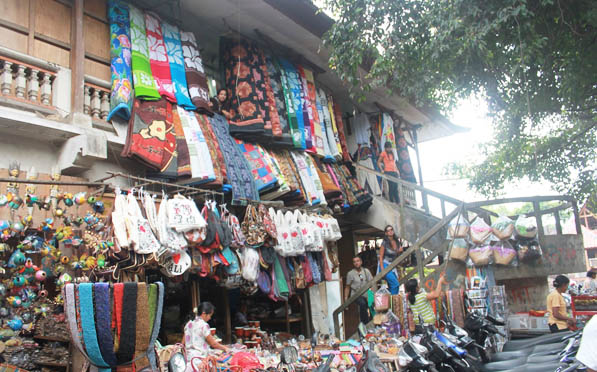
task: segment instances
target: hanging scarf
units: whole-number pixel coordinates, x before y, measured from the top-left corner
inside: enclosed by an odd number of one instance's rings
[[[117,360],[114,351],[114,343],[111,326],[111,320],[110,285],[107,283],[93,283],[93,289],[95,309],[97,336],[101,353],[106,364],[112,367],[117,365]]]
[[[303,127],[305,139],[306,151],[315,152],[313,140],[312,135],[312,128],[314,124],[314,118],[313,107],[310,100],[308,84],[304,67],[299,65],[297,68],[300,77],[301,89],[301,96],[303,111],[303,119],[304,127]]]
[[[389,141],[392,147],[392,152],[394,156],[394,159],[398,159],[396,148],[396,142],[394,133],[393,122],[389,114],[383,112],[382,119],[382,134],[380,143],[380,147],[385,148],[385,143]]]
[[[242,140],[236,139],[236,142],[251,168],[251,172],[255,182],[255,184],[259,193],[265,192],[273,187],[277,185],[277,180],[273,175],[272,171],[269,165],[265,162],[256,146],[253,144],[243,142]]]
[[[339,136],[338,127],[337,128],[336,118],[334,110],[335,104],[334,106],[334,101],[332,96],[327,96],[328,108],[330,115],[331,122],[332,126],[333,135],[333,139],[336,149],[332,149],[335,158],[339,161],[343,159],[342,153],[343,151]]]
[[[82,283],[77,286],[79,294],[80,302],[80,311],[83,336],[86,347],[86,351],[90,361],[94,365],[99,367],[101,372],[110,372],[110,368],[104,360],[98,343],[95,321],[93,298],[93,283]]]
[[[134,362],[136,370],[141,370],[150,364],[146,355],[149,345],[153,323],[150,323],[148,296],[148,291],[146,283],[137,283],[137,295],[136,302],[137,300],[136,324],[135,347]]]
[[[279,114],[276,105],[276,100],[273,89],[272,84],[271,74],[274,70],[270,70],[267,64],[265,56],[262,50],[259,50],[259,61],[263,75],[263,79],[265,87],[266,97],[265,105],[268,112],[269,120],[269,125],[271,129],[273,137],[278,139],[282,137],[282,132]]]
[[[297,173],[293,169],[290,163],[292,163],[289,152],[286,150],[271,150],[270,152],[275,159],[281,172],[283,175],[286,182],[292,190],[292,193],[288,195],[285,200],[285,204],[291,204],[295,203],[302,206],[305,203],[306,199],[302,190],[302,186],[297,176]]]
[[[265,129],[266,120],[265,115],[269,115],[265,105],[266,95],[261,67],[259,63],[259,53],[254,45],[245,39],[235,40],[228,38],[221,38],[220,45],[221,62],[224,68],[226,80],[231,107],[230,112],[232,116],[230,120],[230,134],[236,137],[255,140],[267,133]]]
[[[250,167],[240,149],[232,137],[230,136],[228,123],[223,116],[216,114],[209,121],[219,144],[225,162],[227,178],[232,188],[232,195],[233,199],[259,200],[259,195],[255,186],[255,183],[251,173]]]
[[[148,45],[149,49],[149,58],[151,70],[156,83],[159,94],[167,99],[171,102],[176,102],[176,98],[174,92],[174,87],[172,81],[168,57],[159,18],[156,14],[150,13],[145,13],[145,21]]]
[[[190,159],[189,150],[186,141],[178,109],[173,110],[173,125],[176,139],[177,157],[177,177],[187,177],[191,176]]]
[[[191,179],[185,180],[185,184],[196,184],[214,181],[215,175],[213,165],[206,142],[194,112],[185,111],[181,106],[177,108],[180,117],[182,126],[187,144],[189,152],[191,171]]]
[[[404,132],[402,128],[398,128],[396,132],[396,142],[398,158],[398,162],[400,177],[407,182],[416,183],[416,180],[411,162],[407,143]]]
[[[306,193],[308,198],[306,199],[310,205],[315,205],[320,203],[317,190],[312,177],[310,167],[306,159],[306,154],[292,150],[291,154],[295,165],[297,169]]]
[[[335,162],[334,155],[332,149],[336,149],[335,142],[331,142],[329,137],[331,133],[333,140],[333,131],[331,127],[331,122],[330,115],[328,109],[327,99],[325,94],[322,89],[318,89],[317,94],[317,107],[322,129],[322,136],[324,155],[324,161],[329,162]]]
[[[280,59],[280,65],[282,68],[282,81],[285,87],[285,93],[287,97],[287,102],[288,118],[290,126],[290,130],[293,142],[295,148],[306,150],[306,142],[304,130],[303,111],[303,106],[302,97],[303,93],[300,75],[292,63],[285,59]]]
[[[123,157],[135,158],[148,166],[157,170],[162,170],[167,168],[172,160],[176,149],[176,140],[173,132],[172,115],[172,107],[170,103],[164,100],[156,101],[143,101],[136,99],[133,108],[133,114],[129,122],[127,138],[122,154]]]
[[[165,43],[170,69],[177,104],[188,110],[195,110],[196,108],[191,101],[188,91],[184,62],[183,50],[180,38],[179,28],[166,22],[162,23],[163,38]]]
[[[157,365],[154,345],[157,339],[160,329],[163,310],[164,292],[164,284],[161,282],[157,282],[151,286],[157,285],[157,301],[155,309],[154,321],[152,323],[152,328],[150,340],[148,347],[148,356],[150,364],[154,370],[157,370]]]
[[[128,6],[119,0],[109,0],[108,5],[108,18],[110,25],[110,39],[111,78],[112,84],[110,99],[110,111],[106,121],[110,121],[114,114],[128,121],[130,117],[133,101],[133,92],[131,64],[131,49],[130,36],[129,13]]]
[[[315,166],[313,160],[312,156],[308,154],[305,154],[305,159],[307,163],[310,177],[313,181],[315,187],[315,191],[318,199],[322,205],[327,205],[327,202],[325,198],[322,183],[320,179]]]
[[[147,38],[145,24],[145,19],[142,12],[137,8],[129,4],[129,12],[131,43],[131,61],[133,78],[135,94],[135,98],[147,100],[156,100],[160,99],[160,95],[157,89],[156,83],[152,74],[149,58],[149,51],[147,43]]]
[[[350,154],[347,148],[344,126],[340,106],[334,101],[333,109],[338,135],[338,140],[341,146],[342,159],[347,162],[351,162]]]
[[[137,299],[137,283],[132,282],[124,283],[122,307],[122,319],[121,334],[119,348],[116,354],[119,365],[120,364],[130,363],[135,355],[136,335]]]
[[[285,177],[281,170],[280,166],[276,160],[270,152],[261,146],[256,146],[262,158],[265,162],[272,170],[272,174],[277,180],[278,187],[275,192],[271,192],[265,195],[261,195],[261,200],[276,200],[281,198],[291,191],[293,191],[290,186],[286,181]]]
[[[325,119],[320,116],[317,101],[317,92],[314,79],[313,72],[308,69],[303,67],[304,76],[306,80],[306,84],[308,96],[308,101],[310,104],[312,120],[311,135],[314,153],[320,156],[325,156],[322,128],[321,122]]]
[[[194,34],[191,32],[181,32],[180,35],[184,58],[184,64],[189,93],[193,104],[200,110],[208,113],[212,113],[209,107],[209,95],[208,84],[203,65],[198,49],[197,43]]]
[[[215,179],[212,181],[203,185],[205,187],[213,187],[218,188],[222,187],[224,179],[226,175],[226,169],[222,154],[219,148],[219,145],[207,118],[205,115],[198,114],[197,117],[199,125],[204,136],[209,150],[210,157],[213,162],[212,164],[214,169]]]
[[[282,81],[281,73],[279,65],[276,59],[270,55],[266,55],[266,64],[269,75],[271,88],[273,92],[276,107],[280,124],[280,137],[274,137],[273,142],[274,144],[288,146],[292,146],[292,139],[290,133],[290,128],[288,122],[288,115],[286,107],[286,98]]]

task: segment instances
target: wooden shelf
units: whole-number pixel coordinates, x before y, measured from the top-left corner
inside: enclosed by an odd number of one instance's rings
[[[51,336],[35,335],[32,337],[35,339],[48,341],[61,342],[70,343],[70,340],[68,339],[64,339]]]

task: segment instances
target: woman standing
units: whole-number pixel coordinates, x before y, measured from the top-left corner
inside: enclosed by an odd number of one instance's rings
[[[383,170],[383,173],[394,178],[398,178],[399,176],[398,170],[396,166],[396,161],[392,147],[391,141],[386,141],[384,147],[384,151],[380,155],[378,161],[378,167]],[[399,203],[398,191],[398,187],[397,183],[392,181],[388,181],[389,189],[389,196],[390,202]]]
[[[567,330],[569,326],[573,326],[575,322],[573,318],[568,315],[566,309],[566,303],[562,294],[567,292],[570,281],[565,275],[558,275],[555,279],[553,283],[555,290],[550,293],[547,297],[547,308],[549,315],[548,323],[551,332],[554,333]]]
[[[216,97],[212,97],[209,102],[209,106],[213,112],[225,116],[229,120],[232,116],[230,113],[230,102],[227,96],[227,90],[224,88],[219,89]]]
[[[444,273],[441,273],[437,286],[433,292],[427,293],[419,287],[419,283],[417,279],[411,279],[406,282],[405,286],[405,290],[407,293],[411,311],[413,312],[415,324],[420,326],[420,319],[425,324],[435,324],[436,318],[430,301],[439,298],[441,294],[443,285],[446,283]]]
[[[213,316],[215,308],[210,302],[202,302],[198,309],[194,309],[195,317],[186,324],[184,330],[184,339],[187,362],[187,372],[192,372],[192,359],[198,357],[203,358],[209,355],[210,348],[217,349],[229,352],[229,348],[219,343],[211,334],[208,322]]]
[[[388,266],[393,261],[404,251],[397,236],[395,235],[393,227],[391,225],[387,225],[384,230],[385,234],[384,239],[381,245],[379,253],[379,260],[378,273]],[[385,277],[390,291],[392,295],[399,294],[399,285],[400,287],[397,271],[395,268],[387,273]]]

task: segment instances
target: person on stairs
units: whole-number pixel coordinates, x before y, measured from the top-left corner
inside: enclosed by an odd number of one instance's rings
[[[387,225],[384,230],[385,235],[379,253],[379,260],[378,273],[384,269],[403,252],[402,246],[391,225]],[[392,295],[398,294],[400,285],[397,271],[396,268],[387,273],[385,277],[390,291]]]
[[[386,140],[384,147],[384,151],[380,155],[378,159],[378,167],[383,170],[383,173],[388,176],[398,178],[399,176],[398,170],[396,166],[396,161],[392,147],[391,142]],[[399,203],[398,188],[398,184],[392,181],[388,181],[389,189],[389,198],[390,202]]]
[[[353,258],[353,264],[354,268],[348,272],[346,277],[345,300],[346,300],[369,282],[373,278],[371,272],[366,268],[362,267],[362,260],[359,256]],[[366,325],[370,319],[368,308],[367,292],[366,292],[355,301],[358,304],[360,321]]]

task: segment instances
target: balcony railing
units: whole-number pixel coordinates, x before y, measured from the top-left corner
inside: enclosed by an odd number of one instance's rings
[[[97,120],[106,121],[110,110],[110,92],[111,88],[109,83],[89,76],[85,76],[84,95],[84,103],[83,112],[92,117],[92,120]]]
[[[56,73],[57,69],[51,70],[41,66],[49,67],[49,64],[42,61],[34,64],[7,57],[0,53],[0,91],[3,97],[8,98],[17,102],[42,106],[46,108],[53,108],[53,83],[56,77]],[[31,62],[34,59],[30,58]]]

